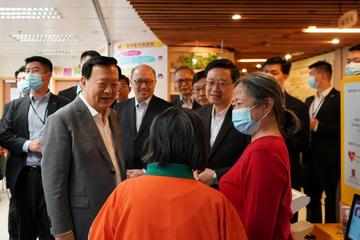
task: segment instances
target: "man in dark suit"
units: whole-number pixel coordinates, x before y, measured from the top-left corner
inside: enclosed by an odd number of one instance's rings
[[[15,203],[17,234],[18,239],[35,239],[38,237],[41,239],[52,239],[47,215],[45,202],[41,180],[41,169],[40,165],[42,154],[42,150],[40,146],[40,140],[47,117],[68,103],[70,101],[63,97],[54,95],[49,91],[48,86],[52,73],[53,67],[51,63],[48,59],[39,56],[36,56],[25,59],[27,75],[25,81],[28,81],[31,91],[30,96],[17,99],[12,101],[3,121],[3,130],[0,141],[2,146],[6,147],[11,152],[6,165],[6,171],[7,187],[10,188],[12,201]]]
[[[235,65],[230,60],[224,59],[220,59],[210,62],[205,69],[206,83],[206,95],[210,103],[210,104],[197,110],[203,120],[208,131],[209,140],[211,147],[207,168],[197,176],[201,181],[209,185],[216,185],[220,179],[234,164],[239,158],[249,141],[249,137],[238,132],[234,127],[232,121],[232,108],[231,104],[234,85],[233,83],[238,79],[239,72]]]
[[[338,183],[340,176],[340,93],[331,86],[331,82],[332,68],[330,64],[324,61],[319,61],[309,66],[309,78],[308,82],[309,86],[317,90],[316,95],[307,98],[305,102],[309,110],[310,122],[310,151],[304,156],[303,167],[304,189],[305,193],[311,197],[311,201],[307,207],[307,219],[311,222],[322,222],[321,203],[322,192],[325,191],[326,196],[325,203],[325,223],[336,223],[336,196]]]
[[[174,71],[174,76],[175,88],[180,92],[180,96],[175,99],[172,103],[175,106],[177,106],[195,110],[199,108],[201,106],[193,99],[192,94],[192,82],[194,74],[193,70],[187,66],[183,66],[178,68]]]
[[[160,113],[171,106],[171,104],[155,96],[154,91],[156,83],[156,73],[149,65],[139,65],[132,70],[131,75],[131,84],[135,94],[135,97],[116,104],[115,104],[114,108],[117,112],[123,127],[123,137],[127,175],[129,178],[143,175],[146,164],[142,161],[144,146],[148,137],[151,124],[154,118]]]
[[[285,100],[286,108],[294,112],[301,122],[301,127],[298,133],[291,137],[286,138],[286,144],[288,149],[290,161],[291,173],[291,180],[292,188],[301,191],[301,156],[304,152],[308,151],[309,143],[309,117],[307,109],[305,103],[287,93],[284,88],[284,85],[287,79],[290,72],[291,67],[291,63],[285,60],[280,57],[274,57],[267,59],[263,66],[263,71],[273,75],[282,87],[284,91],[285,95]],[[295,222],[297,221],[297,214],[294,214],[292,221]]]
[[[94,57],[85,63],[82,70],[82,76],[80,82],[82,91],[76,99],[68,105],[49,118],[45,127],[42,146],[43,152],[42,169],[43,183],[46,202],[51,224],[51,231],[57,240],[72,239],[83,240],[87,239],[90,226],[101,207],[118,183],[126,178],[124,161],[123,156],[121,128],[115,112],[109,108],[114,100],[119,87],[118,72],[115,59],[107,57]]]
[[[61,91],[59,91],[59,95],[63,96],[67,98],[72,101],[73,101],[81,90],[80,84],[78,83],[77,85],[63,90]],[[93,50],[88,50],[90,51],[86,51],[81,54],[79,67],[81,72],[83,64],[88,60],[93,57],[101,56],[99,53]]]

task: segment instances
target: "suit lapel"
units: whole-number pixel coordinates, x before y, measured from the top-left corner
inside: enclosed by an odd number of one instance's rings
[[[52,114],[56,111],[58,107],[57,106],[57,100],[55,96],[51,93],[50,94],[50,98],[49,98],[47,115],[46,117]]]
[[[155,112],[156,107],[156,98],[157,97],[153,96],[150,101],[144,116],[143,117],[139,130],[136,136],[135,140],[141,135],[145,128],[149,127],[149,123],[153,120]],[[136,117],[135,118],[136,120]]]
[[[77,107],[80,122],[85,123],[83,126],[87,135],[88,135],[88,139],[93,142],[94,146],[96,146],[106,162],[108,166],[111,171],[115,171],[114,167],[103,140],[95,122],[90,112],[83,101],[79,98],[78,98],[74,100]]]
[[[19,118],[19,126],[23,126],[22,132],[26,133],[27,140],[28,138],[29,140],[29,135],[28,118],[29,111],[30,105],[30,97],[28,96],[26,97],[24,97],[19,108],[20,113]],[[21,124],[24,123],[26,124]]]
[[[335,91],[333,87],[332,89],[329,93],[325,98],[323,103],[320,108],[317,114],[317,116],[321,115],[324,111],[327,111],[324,109],[328,109],[328,105],[331,105],[332,98],[333,100],[335,96]]]
[[[123,151],[122,147],[120,143],[122,142],[121,135],[121,131],[119,128],[118,119],[117,119],[115,114],[110,113],[109,118],[109,122],[111,130],[113,143],[114,143],[114,148],[118,165],[120,168],[120,172],[122,180],[123,180],[127,177],[122,173],[125,173],[125,162],[123,156]]]
[[[129,111],[129,117],[128,115],[129,120],[128,122],[129,126],[122,126],[125,127],[129,127],[134,134],[133,136],[137,135],[136,134],[136,115],[135,102],[135,98],[132,98],[131,102],[130,100],[129,103],[128,109]]]
[[[230,130],[233,125],[231,117],[232,117],[232,108],[231,105],[227,112],[224,120],[217,136],[213,145],[211,149],[210,155],[210,157],[220,145],[224,138]]]

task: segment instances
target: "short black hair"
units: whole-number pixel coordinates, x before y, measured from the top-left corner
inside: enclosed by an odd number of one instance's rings
[[[17,79],[18,74],[21,72],[25,72],[25,66],[26,65],[22,66],[16,71],[15,72],[14,74],[16,79]]]
[[[330,79],[331,79],[332,73],[332,68],[331,64],[327,63],[329,62],[323,61],[318,61],[312,64],[307,68],[311,69],[314,68],[318,71],[325,73],[328,77]]]
[[[356,44],[358,45],[353,46],[348,49],[348,51],[352,52],[353,51],[360,51],[360,44]]]
[[[121,69],[118,65],[116,66],[118,70],[119,80],[121,79],[122,73]]]
[[[200,71],[194,74],[192,84],[193,85],[200,80],[200,79],[205,78],[205,71],[203,70],[201,71]]]
[[[194,170],[202,170],[206,168],[209,150],[209,141],[207,141],[205,128],[201,118],[196,112],[190,109],[174,107],[170,107],[155,118],[151,125],[148,141],[145,149],[147,150],[144,159],[145,162],[157,162],[160,167],[164,167],[168,164],[172,163],[185,164]]]
[[[214,68],[218,68],[229,69],[231,72],[231,77],[233,82],[234,82],[238,79],[239,75],[239,71],[235,64],[231,61],[227,59],[218,59],[214,60],[207,65],[205,69],[205,77],[207,77],[209,71]]]
[[[82,68],[82,76],[88,79],[91,77],[92,70],[94,66],[98,65],[105,66],[117,66],[117,61],[116,59],[112,57],[98,56],[99,57],[94,57],[85,62],[85,63]]]
[[[174,71],[174,75],[175,77],[176,73],[180,72],[178,71],[186,70],[192,73],[193,75],[194,73],[194,72],[190,67],[186,66],[182,66],[178,68]]]
[[[81,60],[86,57],[88,56],[93,57],[97,57],[101,56],[97,51],[93,50],[89,50],[84,52],[81,54],[80,60]]]
[[[25,65],[29,64],[27,63],[36,62],[40,62],[44,68],[46,70],[50,72],[54,71],[53,70],[53,66],[50,60],[44,57],[40,56],[31,56],[33,57],[26,58],[25,61]]]
[[[272,57],[268,59],[267,59],[263,65],[264,68],[266,65],[270,65],[277,64],[281,66],[281,70],[283,74],[289,75],[291,67],[291,62],[287,61],[284,59],[278,56],[276,57]]]

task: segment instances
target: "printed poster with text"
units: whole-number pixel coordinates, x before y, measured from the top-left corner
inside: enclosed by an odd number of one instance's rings
[[[347,83],[344,87],[344,102],[343,106],[344,110],[344,122],[342,123],[344,128],[344,152],[345,174],[344,178],[345,180],[345,184],[352,188],[360,190],[360,109],[359,105],[360,97],[360,82],[355,82],[351,83]]]

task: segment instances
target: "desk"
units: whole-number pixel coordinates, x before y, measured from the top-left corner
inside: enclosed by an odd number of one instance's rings
[[[342,240],[344,239],[343,230],[342,224],[337,223],[335,224],[314,224],[314,228],[311,233],[315,235],[316,236],[316,240]]]

